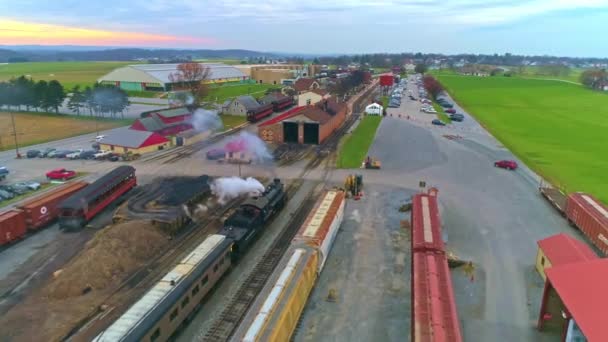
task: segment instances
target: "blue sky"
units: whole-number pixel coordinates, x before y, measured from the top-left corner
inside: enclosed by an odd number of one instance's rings
[[[102,44],[117,45],[149,46],[154,41],[160,47],[205,48],[239,48],[267,51],[314,53],[411,52],[470,53],[512,53],[523,54],[608,57],[608,45],[605,37],[608,32],[608,0],[444,0],[333,0],[261,0],[110,0],[98,1],[68,0],[0,0],[0,44],[18,41],[27,44],[41,42],[27,34],[45,36],[58,32],[56,39],[49,39],[53,44],[82,42],[69,39],[68,31],[85,29],[91,32],[112,31],[129,38],[114,42],[110,35],[105,35]],[[49,25],[52,29],[40,29],[36,32],[25,34],[25,27],[35,27],[40,24]],[[98,34],[91,34],[90,45],[99,45]],[[8,32],[21,32],[18,38]]]

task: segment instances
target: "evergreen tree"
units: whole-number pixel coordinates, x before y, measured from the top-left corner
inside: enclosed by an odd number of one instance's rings
[[[69,100],[67,106],[70,110],[77,113],[77,115],[80,115],[80,109],[84,107],[85,105],[85,101],[83,93],[80,90],[80,86],[76,85],[72,90],[72,95]]]
[[[58,109],[63,102],[66,96],[63,86],[56,80],[51,80],[48,85],[46,97],[48,103],[50,107],[54,108],[56,113],[58,113]]]
[[[33,96],[33,105],[36,109],[41,108],[45,111],[47,111],[48,107],[48,103],[46,100],[46,96],[48,87],[48,83],[43,80],[39,80],[35,85],[33,89],[34,89]]]

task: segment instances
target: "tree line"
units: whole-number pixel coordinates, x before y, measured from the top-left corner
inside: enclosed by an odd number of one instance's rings
[[[42,80],[36,81],[23,76],[4,82],[0,82],[0,109],[15,110],[20,111],[24,109],[28,111],[33,110],[47,112],[53,111],[57,114],[68,95],[63,85],[57,80],[46,81]],[[87,87],[81,91],[80,86],[75,86],[71,91],[67,104],[69,110],[79,115],[87,113],[91,115],[116,117],[120,113],[124,116],[124,111],[129,105],[128,96],[125,91],[112,85],[96,84],[92,87]]]
[[[32,79],[23,76],[11,79],[7,82],[0,82],[0,108],[16,109],[21,110],[24,106],[28,112],[31,109],[47,111],[52,109],[57,113],[66,96],[64,89],[60,82],[53,80],[48,82],[43,80],[36,82]]]
[[[113,85],[104,85],[97,83],[92,88],[88,86],[82,90],[79,86],[75,86],[72,90],[72,94],[67,104],[67,108],[78,115],[87,113],[92,116],[94,115],[104,117],[106,114],[113,118],[117,118],[119,113],[124,119],[124,111],[129,105],[128,94],[122,89]]]

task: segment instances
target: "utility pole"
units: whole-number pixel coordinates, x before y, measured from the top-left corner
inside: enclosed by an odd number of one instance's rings
[[[11,118],[13,130],[14,139],[16,151],[16,157],[19,158],[20,158],[20,156],[18,144],[17,137],[17,132],[14,118],[14,114],[15,113],[11,112]]]

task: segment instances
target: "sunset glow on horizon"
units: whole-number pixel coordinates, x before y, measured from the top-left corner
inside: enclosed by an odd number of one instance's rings
[[[90,29],[57,25],[26,22],[12,20],[0,19],[0,44],[5,45],[84,45],[107,46],[135,46],[158,47],[168,47],[185,46],[192,47],[204,45],[211,45],[216,43],[216,39],[153,34],[138,32],[126,32]]]

